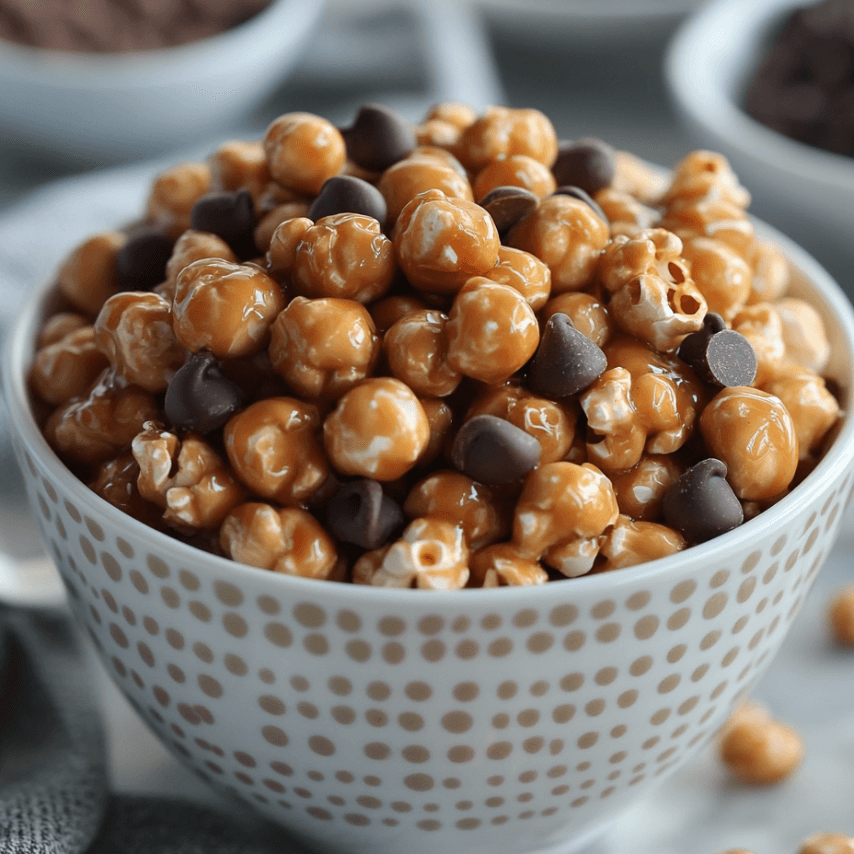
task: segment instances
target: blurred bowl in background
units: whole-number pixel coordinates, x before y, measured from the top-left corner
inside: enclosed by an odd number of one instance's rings
[[[48,158],[85,165],[100,165],[156,155],[216,135],[246,116],[279,84],[296,63],[326,5],[320,0],[273,0],[268,7],[244,23],[209,38],[173,47],[123,53],[89,53],[35,48],[0,40],[0,91],[4,103],[0,114],[0,136],[5,144]]]
[[[785,19],[796,9],[815,5],[803,0],[711,0],[681,25],[669,45],[665,59],[665,78],[677,112],[698,146],[724,153],[754,199],[750,210],[798,240],[834,274],[849,296],[854,298],[854,284],[850,272],[854,248],[854,158],[830,152],[793,140],[764,126],[745,112],[744,101],[747,88]]]

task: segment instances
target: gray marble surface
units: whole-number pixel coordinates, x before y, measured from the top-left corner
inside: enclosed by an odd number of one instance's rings
[[[664,89],[660,60],[676,19],[639,29],[636,37],[609,41],[607,31],[587,43],[573,37],[571,19],[563,36],[551,25],[547,39],[516,38],[511,29],[439,0],[420,11],[386,0],[330,2],[326,17],[294,75],[257,111],[250,127],[224,128],[222,136],[256,136],[272,117],[290,109],[310,109],[343,123],[364,100],[384,100],[416,117],[433,101],[446,98],[539,107],[552,118],[562,138],[597,135],[659,164],[670,165],[696,145],[677,124]],[[802,732],[809,753],[795,777],[772,789],[751,789],[734,784],[723,771],[711,747],[621,818],[590,854],[715,854],[739,846],[764,854],[794,854],[802,837],[818,830],[854,831],[854,653],[837,650],[829,640],[824,613],[828,597],[842,584],[853,582],[854,516],[849,509],[840,542],[828,561],[782,650],[757,688],[756,697]],[[140,209],[147,181],[163,163],[124,165],[102,173],[89,164],[36,161],[3,148],[0,140],[0,335],[32,286],[48,275],[64,252],[85,235]],[[111,766],[116,788],[128,792],[172,794],[214,804],[227,811],[243,808],[216,795],[167,753],[145,727],[96,663],[111,749]],[[21,483],[11,457],[0,406],[0,547],[16,559],[32,558],[41,551],[35,527],[23,503]],[[848,268],[844,255],[832,246],[817,257],[838,276]],[[164,152],[164,163],[210,150],[215,141],[200,140],[198,152]],[[801,241],[810,244],[809,224],[804,222]]]

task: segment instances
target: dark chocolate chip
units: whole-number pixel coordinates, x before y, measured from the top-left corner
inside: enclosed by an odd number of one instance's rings
[[[357,545],[365,549],[375,549],[385,544],[394,531],[403,524],[403,514],[398,504],[384,492],[381,485],[375,480],[363,479],[341,485],[330,501],[327,512],[327,521],[331,532],[340,541]]]
[[[211,353],[202,352],[194,355],[178,370],[167,387],[164,406],[166,417],[173,427],[206,434],[223,425],[242,405],[244,394],[240,387],[222,375],[215,357]]]
[[[721,460],[709,458],[696,464],[681,475],[665,495],[662,506],[666,523],[680,532],[691,543],[704,542],[739,526],[744,520],[743,508],[726,479],[727,467]]]
[[[543,397],[557,399],[577,394],[592,384],[607,369],[607,359],[603,351],[592,340],[576,329],[570,318],[565,313],[557,312],[549,318],[543,330],[538,347],[529,365],[527,383],[530,390]]]
[[[500,235],[504,235],[520,220],[536,209],[539,203],[539,198],[531,191],[521,187],[511,186],[500,186],[492,190],[480,200],[479,205],[489,213]]]
[[[454,466],[477,482],[490,485],[509,483],[524,476],[539,464],[541,449],[537,439],[504,419],[490,415],[478,415],[465,422],[456,435],[453,443],[451,455]]]
[[[378,189],[364,180],[350,176],[336,176],[329,179],[324,183],[320,193],[309,208],[307,216],[314,221],[326,216],[346,212],[367,215],[379,221],[384,228],[387,212],[386,201]]]
[[[193,206],[191,213],[191,227],[196,230],[212,233],[224,240],[242,261],[254,257],[258,254],[254,238],[254,233],[257,222],[251,193],[246,188],[231,192],[217,191],[208,193],[200,197]]]
[[[737,331],[727,329],[722,318],[717,313],[708,313],[704,319],[702,329],[687,336],[680,345],[676,355],[692,367],[697,375],[705,382],[720,387],[748,386],[755,379],[757,368],[757,361],[755,353],[749,341]]]
[[[417,144],[414,128],[411,123],[390,109],[380,105],[371,104],[360,107],[352,127],[340,130],[345,141],[348,157],[359,166],[373,172],[381,172],[410,154]]]
[[[128,240],[118,251],[116,257],[116,271],[118,291],[149,291],[166,280],[166,265],[172,253],[174,241],[154,227],[143,227],[134,230],[128,234]]]
[[[586,191],[579,187],[565,185],[557,188],[552,195],[567,195],[578,199],[588,205],[594,212],[604,223],[609,224],[609,219],[601,207]]]
[[[558,186],[566,185],[579,187],[591,195],[612,184],[615,174],[615,163],[614,150],[608,143],[596,138],[583,138],[573,142],[561,143],[552,171]]]

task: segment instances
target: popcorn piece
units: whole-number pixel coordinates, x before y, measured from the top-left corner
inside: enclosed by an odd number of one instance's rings
[[[357,561],[353,575],[365,583],[377,586],[405,588],[410,587],[438,590],[460,589],[466,585],[470,572],[468,566],[469,550],[461,527],[446,521],[430,518],[421,518],[413,521],[404,531],[401,539],[379,553],[369,552]]]
[[[231,474],[224,462],[214,450],[197,435],[189,434],[182,439],[162,429],[153,421],[148,421],[132,443],[133,456],[140,468],[138,483],[139,491],[143,498],[164,508],[163,519],[167,524],[180,530],[216,530],[227,514],[244,498],[244,490]]]
[[[236,506],[223,521],[220,534],[220,543],[226,554],[238,562],[283,574],[323,580],[330,578],[337,569],[338,558],[333,540],[312,515],[301,509],[292,507],[279,509],[265,503],[251,502]]]
[[[599,537],[609,526],[614,524],[619,514],[617,503],[610,481],[596,466],[590,464],[578,465],[561,461],[540,466],[529,474],[525,481],[515,510],[512,543],[522,556],[532,560],[541,559],[570,578],[590,571],[599,549]]]
[[[721,758],[729,770],[741,781],[753,785],[769,785],[778,783],[790,776],[802,761],[805,752],[803,742],[795,730],[781,722],[774,720],[764,709],[748,702],[735,712],[722,730],[719,749]]]

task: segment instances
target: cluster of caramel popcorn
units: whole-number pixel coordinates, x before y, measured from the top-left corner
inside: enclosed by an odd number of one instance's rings
[[[364,106],[347,129],[308,113],[286,113],[271,124],[262,140],[226,142],[206,161],[179,164],[154,179],[143,219],[119,230],[95,235],[74,250],[58,270],[55,307],[41,330],[30,379],[51,447],[99,495],[145,523],[207,550],[278,572],[376,585],[438,589],[527,585],[625,567],[674,553],[730,530],[778,501],[815,465],[841,409],[822,377],[830,349],[820,316],[808,302],[786,295],[789,267],[777,247],[754,236],[747,193],[720,154],[689,153],[669,177],[597,139],[560,142],[550,121],[536,109],[491,108],[479,115],[461,104],[439,104],[416,126],[382,106]]]
[[[854,854],[854,837],[844,833],[836,832],[819,832],[811,835],[802,841],[797,850],[796,854]],[[722,854],[753,854],[753,852],[742,848],[725,850]]]

